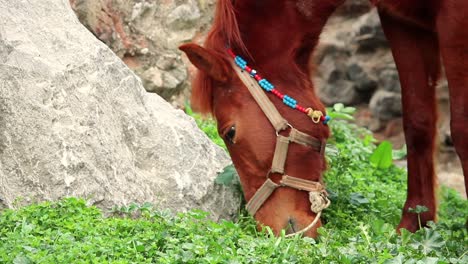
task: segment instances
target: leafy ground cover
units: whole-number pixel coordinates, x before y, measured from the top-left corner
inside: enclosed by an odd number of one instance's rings
[[[375,158],[375,146],[371,135],[365,130],[342,121],[335,121],[331,125],[334,134],[327,152],[330,167],[325,176],[332,203],[331,207],[324,212],[325,226],[320,229],[320,237],[316,240],[298,237],[290,238],[272,236],[268,229],[261,232],[256,230],[254,221],[243,212],[235,222],[228,221],[214,222],[207,219],[207,213],[195,210],[187,213],[177,214],[155,208],[147,204],[115,208],[109,212],[103,212],[98,208],[87,206],[86,201],[74,198],[22,207],[16,210],[6,210],[0,213],[0,263],[468,263],[468,240],[465,225],[468,212],[468,202],[460,197],[455,191],[443,188],[439,192],[440,205],[439,222],[412,234],[407,232],[397,235],[394,229],[399,220],[406,190],[406,175],[403,169],[391,165],[380,166],[382,158]],[[214,131],[216,127],[212,122],[197,120],[202,129]],[[378,161],[370,163],[371,156]],[[414,208],[416,213],[424,208]],[[216,134],[210,133],[221,143]]]

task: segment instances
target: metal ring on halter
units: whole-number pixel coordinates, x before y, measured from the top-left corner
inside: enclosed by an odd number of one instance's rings
[[[294,128],[291,124],[287,123],[287,125],[290,129],[294,129]],[[276,135],[278,138],[279,135],[279,131],[276,131]],[[283,130],[285,130],[284,128]]]

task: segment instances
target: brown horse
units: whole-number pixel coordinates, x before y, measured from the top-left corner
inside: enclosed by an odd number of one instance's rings
[[[321,224],[317,217],[320,210],[310,210],[312,200],[305,191],[321,191],[321,174],[327,167],[322,150],[290,140],[294,130],[302,131],[313,142],[318,145],[329,137],[329,128],[322,122],[313,122],[325,109],[317,98],[308,75],[312,70],[309,61],[327,19],[344,0],[266,0],[258,1],[236,0],[218,0],[214,22],[203,47],[193,44],[187,44],[180,47],[199,70],[192,86],[192,106],[201,113],[210,113],[216,118],[220,135],[224,138],[233,161],[239,173],[246,200],[253,201],[255,209],[251,211],[259,223],[270,227],[277,233],[286,227],[289,233],[303,229],[313,222],[312,228],[304,230],[306,236],[316,236],[316,229]],[[436,110],[435,89],[443,61],[449,85],[451,104],[451,128],[453,141],[463,166],[466,187],[468,172],[468,78],[468,0],[371,0],[378,10],[385,33],[390,43],[401,81],[404,113],[404,126],[408,152],[408,191],[399,228],[405,228],[414,232],[419,226],[416,214],[408,212],[408,208],[423,205],[430,209],[420,217],[423,224],[436,218],[435,184],[433,157],[436,128]],[[274,85],[275,92],[265,92],[273,105],[266,111],[261,99],[255,98],[251,89],[254,85],[243,76],[248,71],[257,81],[264,78],[257,75],[236,55],[243,57]],[[276,117],[286,119],[289,126],[278,125],[271,119],[272,108],[277,109]],[[294,142],[283,148],[287,154],[276,156],[278,146],[282,144],[280,138]],[[284,184],[285,174],[294,176],[295,184]],[[271,168],[283,157],[283,170]],[[297,100],[283,105],[285,94]],[[298,179],[304,180],[306,186],[297,186]],[[273,187],[260,187],[273,183]],[[244,69],[243,74],[236,66]]]

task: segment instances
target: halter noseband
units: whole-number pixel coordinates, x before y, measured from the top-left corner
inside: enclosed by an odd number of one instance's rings
[[[313,222],[305,228],[288,236],[305,233],[318,222],[323,209],[327,208],[330,204],[325,188],[319,181],[312,181],[290,176],[285,174],[285,164],[288,152],[288,147],[291,142],[310,147],[316,151],[323,155],[326,143],[324,140],[320,140],[296,129],[289,124],[281,115],[263,91],[270,92],[282,99],[284,103],[290,107],[307,114],[315,124],[321,121],[325,124],[329,121],[329,117],[323,115],[321,111],[314,110],[302,107],[292,98],[277,91],[272,84],[258,74],[254,69],[250,68],[247,64],[241,57],[237,56],[229,48],[228,52],[234,60],[231,63],[238,77],[247,88],[274,128],[276,132],[277,138],[273,160],[271,169],[267,176],[267,179],[248,202],[246,206],[247,211],[253,216],[277,188],[282,187],[286,187],[309,192],[309,199],[311,203],[311,210],[317,214]],[[283,175],[278,185],[269,178],[270,173],[278,173]],[[290,127],[289,136],[280,135],[280,132]]]

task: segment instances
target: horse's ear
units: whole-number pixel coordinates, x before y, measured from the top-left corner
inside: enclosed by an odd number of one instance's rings
[[[191,62],[195,66],[200,70],[206,73],[211,77],[217,81],[225,83],[229,81],[231,77],[230,67],[227,61],[219,55],[214,52],[204,48],[196,44],[190,43],[188,44],[180,45],[179,49],[185,53]]]

